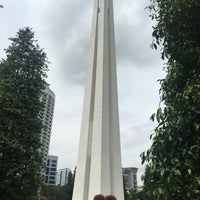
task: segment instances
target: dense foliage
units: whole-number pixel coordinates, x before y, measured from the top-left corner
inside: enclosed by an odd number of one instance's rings
[[[66,186],[51,186],[43,185],[42,187],[41,196],[45,197],[48,200],[66,200]]]
[[[137,199],[137,195],[136,191],[132,190],[128,191],[130,192],[125,192],[125,200],[136,200]]]
[[[149,8],[151,12],[151,16],[156,22],[153,33],[154,38],[153,47],[157,49],[157,45],[162,45],[162,58],[167,60],[166,67],[166,78],[160,81],[161,85],[161,99],[164,104],[164,108],[159,108],[156,114],[152,115],[151,120],[157,119],[158,124],[152,137],[153,143],[150,149],[141,155],[143,163],[147,160],[148,164],[146,169],[144,181],[145,185],[144,190],[148,198],[154,200],[154,199],[171,200],[175,199],[188,200],[195,200],[200,199],[200,108],[200,20],[200,0],[151,0],[152,3]]]
[[[68,177],[68,182],[66,186],[66,200],[72,200],[73,191],[74,185],[75,172],[75,170],[73,175],[71,172],[69,172]]]
[[[47,66],[46,54],[39,47],[34,38],[34,34],[30,28],[25,28],[20,30],[15,37],[10,38],[11,44],[5,51],[7,57],[0,62],[0,199],[19,200],[24,199],[29,200],[36,195],[41,179],[40,174],[42,163],[42,157],[38,151],[40,144],[40,134],[42,126],[42,122],[38,117],[43,105],[40,100],[42,91],[47,85],[45,81]]]
[[[69,172],[68,177],[68,181],[66,185],[64,186],[49,186],[43,185],[42,188],[41,192],[41,196],[43,196],[47,198],[47,200],[72,200],[72,196],[74,183],[75,171],[74,172],[74,173]]]

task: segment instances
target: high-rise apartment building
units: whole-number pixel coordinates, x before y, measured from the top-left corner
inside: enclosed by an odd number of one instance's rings
[[[44,104],[43,110],[40,113],[40,117],[43,123],[44,128],[42,129],[41,136],[41,140],[42,146],[39,151],[42,153],[43,157],[43,161],[46,166],[47,160],[47,156],[49,152],[49,148],[51,133],[53,118],[54,109],[55,99],[55,95],[51,89],[47,88],[43,91],[42,100]]]
[[[65,169],[61,169],[57,171],[56,180],[56,185],[63,186],[67,184],[68,182],[68,176],[69,172],[70,172],[72,171],[68,168],[63,168]]]
[[[45,179],[45,184],[48,185],[56,185],[56,174],[57,168],[58,158],[57,156],[49,155],[47,157],[47,165]]]
[[[129,168],[124,168],[122,169],[123,173],[123,175],[125,183],[125,188],[128,189],[132,189],[136,191],[137,191],[137,173],[138,169],[134,167],[127,167]]]

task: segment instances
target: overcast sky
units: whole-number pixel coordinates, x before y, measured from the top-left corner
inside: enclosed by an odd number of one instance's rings
[[[51,140],[49,153],[59,157],[58,169],[67,167],[73,169],[76,164],[80,131],[85,79],[88,55],[89,39],[90,35],[94,0],[0,0],[0,4],[3,4],[4,8],[0,8],[0,58],[5,57],[4,50],[9,44],[8,38],[15,35],[18,30],[26,26],[32,27],[35,33],[35,38],[46,53],[50,62],[48,76],[47,80],[56,96],[56,100]],[[115,25],[116,47],[118,82],[119,108],[121,139],[122,163],[123,167],[138,167],[138,180],[141,184],[140,177],[144,170],[144,166],[141,165],[140,153],[149,148],[151,144],[149,137],[156,125],[152,123],[149,119],[152,113],[155,112],[159,104],[159,83],[156,81],[164,77],[163,66],[159,52],[151,49],[150,46],[152,39],[151,33],[153,24],[148,16],[149,12],[144,8],[150,4],[149,0],[113,0],[114,4]]]

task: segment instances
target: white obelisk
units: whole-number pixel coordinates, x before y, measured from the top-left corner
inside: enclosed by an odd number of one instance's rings
[[[114,33],[113,2],[112,0],[95,0],[90,46],[88,69],[87,70],[87,81],[86,83],[82,121],[78,157],[73,196],[73,200],[93,200],[94,196],[98,194],[109,195],[114,195],[119,200],[124,200],[123,184],[121,158],[118,107],[117,83],[116,72],[115,40]]]

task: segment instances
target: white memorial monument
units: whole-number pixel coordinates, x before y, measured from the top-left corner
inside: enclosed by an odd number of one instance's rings
[[[98,194],[109,195],[113,195],[119,200],[124,200],[123,184],[121,160],[120,139],[119,127],[118,104],[116,68],[115,43],[114,31],[113,2],[112,0],[95,0],[91,37],[89,53],[89,60],[87,72],[87,79],[85,91],[84,103],[79,147],[78,158],[75,180],[73,195],[73,200],[93,200],[94,196]]]

